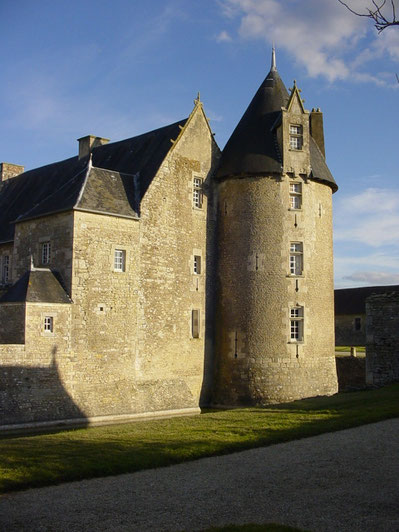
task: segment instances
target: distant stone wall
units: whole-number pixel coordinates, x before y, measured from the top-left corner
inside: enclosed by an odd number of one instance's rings
[[[336,363],[339,391],[339,392],[346,391],[356,390],[364,388],[366,384],[365,381],[365,357],[343,356],[341,357],[336,357]]]
[[[335,345],[340,346],[364,346],[366,342],[366,319],[365,314],[355,314],[357,315],[348,314],[346,315],[335,315]],[[359,324],[360,328],[356,330],[356,320],[359,319]]]
[[[394,293],[379,295],[373,295],[366,299],[366,314],[367,318],[366,327],[366,380],[368,384],[382,385],[399,380],[399,292],[392,292]]]

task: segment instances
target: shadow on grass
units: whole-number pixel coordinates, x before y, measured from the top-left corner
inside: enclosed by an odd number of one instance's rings
[[[302,400],[292,403],[262,408],[252,408],[223,411],[208,411],[200,416],[136,422],[129,424],[81,429],[59,433],[0,440],[0,491],[8,491],[96,477],[115,475],[171,465],[200,458],[225,454],[288,441],[357,426],[399,416],[399,384],[376,390]]]

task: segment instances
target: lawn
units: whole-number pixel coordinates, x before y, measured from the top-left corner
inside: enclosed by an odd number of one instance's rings
[[[351,348],[351,346],[335,346],[335,352],[350,352]],[[357,354],[358,353],[365,353],[365,346],[355,346]]]
[[[0,492],[54,484],[66,481],[118,474],[174,464],[207,456],[220,455],[251,448],[273,444],[360,425],[399,416],[399,384],[395,384],[380,389],[340,394],[330,397],[321,397],[261,408],[249,408],[224,411],[207,411],[198,416],[146,421],[117,425],[71,430],[55,433],[17,437],[3,437],[0,441]]]

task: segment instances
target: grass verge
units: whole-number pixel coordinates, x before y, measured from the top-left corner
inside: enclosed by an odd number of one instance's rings
[[[71,430],[56,433],[17,437],[4,437],[0,441],[0,492],[4,492],[59,483],[69,481],[119,474],[170,465],[207,456],[220,455],[251,448],[273,444],[357,426],[399,416],[399,383],[379,389],[340,394],[330,397],[321,397],[261,408],[249,408],[224,411],[208,411],[198,416],[136,422],[129,424]]]
[[[351,348],[351,346],[335,346],[335,352],[350,352]],[[355,346],[357,352],[360,353],[365,353],[365,346]]]

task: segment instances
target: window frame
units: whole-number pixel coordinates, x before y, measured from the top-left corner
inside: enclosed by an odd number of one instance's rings
[[[202,264],[201,255],[194,255],[193,262],[193,273],[196,275],[201,275],[202,271]]]
[[[41,242],[41,255],[40,257],[42,266],[43,265],[49,265],[51,262],[51,248],[52,248],[50,239],[45,241]]]
[[[55,334],[54,333],[54,318],[53,316],[45,315],[43,321],[43,330],[44,334],[51,335]]]
[[[10,278],[9,274],[10,264],[10,256],[8,255],[3,255],[2,257],[1,270],[1,280],[2,284],[6,284],[8,283]]]
[[[290,242],[289,257],[289,272],[290,276],[298,277],[303,275],[304,264],[303,257],[303,242],[293,241],[295,242]]]
[[[194,208],[197,209],[202,209],[203,205],[203,178],[202,178],[198,176],[193,176],[192,187],[192,203]]]
[[[302,206],[302,183],[298,182],[290,181],[289,186],[290,208],[290,209],[295,210],[301,210]],[[298,205],[295,205],[295,202],[298,202]]]
[[[303,126],[300,124],[290,124],[289,127],[289,144],[290,150],[297,151],[301,151],[303,148]]]
[[[304,306],[297,305],[290,308],[289,315],[289,327],[290,325],[289,334],[290,342],[296,343],[300,343],[304,341]]]
[[[119,248],[114,248],[113,261],[113,271],[119,273],[124,273],[126,270],[126,250],[118,247]]]

